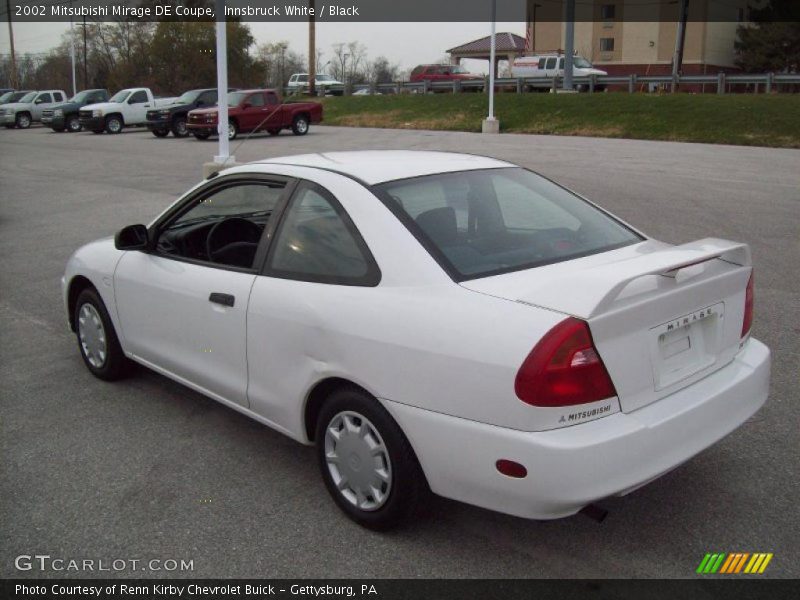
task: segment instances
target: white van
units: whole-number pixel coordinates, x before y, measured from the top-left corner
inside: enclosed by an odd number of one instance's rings
[[[511,69],[512,77],[519,78],[540,78],[544,80],[551,80],[556,76],[563,79],[564,73],[565,55],[552,53],[518,57],[513,61]],[[608,72],[595,68],[587,59],[576,55],[573,59],[573,77],[584,77],[592,75],[605,76]],[[598,85],[595,89],[601,92],[604,86]],[[580,89],[586,86],[575,86]]]

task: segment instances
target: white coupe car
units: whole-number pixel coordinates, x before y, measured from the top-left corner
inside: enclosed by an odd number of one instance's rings
[[[197,185],[149,224],[124,227],[115,237],[84,245],[69,260],[62,286],[68,317],[87,368],[102,380],[120,378],[130,360],[143,364],[305,444],[316,444],[323,481],[340,508],[360,525],[384,529],[410,517],[429,492],[509,514],[538,519],[565,517],[604,497],[628,493],[676,467],[737,428],[766,402],[770,371],[770,350],[749,335],[753,316],[753,284],[750,251],[747,245],[711,238],[675,247],[652,239],[569,190],[523,168],[491,158],[447,153],[386,151],[315,154],[265,160],[230,169]]]

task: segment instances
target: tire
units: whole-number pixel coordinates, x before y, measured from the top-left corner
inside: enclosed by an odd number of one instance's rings
[[[165,128],[161,129],[156,129],[152,130],[153,135],[159,138],[163,138],[169,135],[169,129]]]
[[[315,437],[318,462],[325,486],[340,509],[351,519],[360,525],[373,530],[388,530],[404,523],[416,516],[430,493],[427,482],[412,448],[398,425],[386,410],[373,398],[356,386],[337,389],[327,398],[319,414]],[[355,432],[345,437],[334,437],[333,431],[338,431],[340,436],[347,431]],[[384,450],[377,455],[374,450],[382,446]],[[356,484],[348,487],[348,482]],[[337,451],[346,455],[337,455]]]
[[[79,117],[77,115],[73,115],[68,117],[66,121],[66,131],[75,133],[82,131],[82,126],[80,123]]]
[[[267,130],[270,136],[276,136],[280,134],[281,130],[282,129],[277,128],[273,128]]]
[[[30,128],[31,124],[31,116],[27,113],[21,113],[16,115],[15,123],[18,128],[22,129],[26,129]]]
[[[308,132],[309,124],[308,117],[304,115],[298,115],[293,119],[292,126],[292,130],[295,135],[299,136],[304,135]]]
[[[198,140],[202,141],[207,140],[210,136],[211,135],[207,132],[202,132],[198,131],[193,133],[194,137]]]
[[[180,138],[187,137],[189,134],[186,124],[186,117],[176,117],[172,123],[171,130],[174,136]]]
[[[74,318],[77,341],[81,355],[87,368],[94,376],[107,381],[117,380],[126,374],[129,363],[122,350],[112,323],[105,306],[95,289],[89,287],[80,292],[76,300]]]
[[[230,141],[235,140],[239,133],[239,129],[237,124],[235,120],[230,120],[228,128],[228,138]]]
[[[121,133],[124,126],[124,123],[121,117],[116,115],[112,115],[107,117],[105,121],[105,131],[110,134],[117,134]]]

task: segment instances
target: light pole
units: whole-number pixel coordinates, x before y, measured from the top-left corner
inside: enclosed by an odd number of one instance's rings
[[[575,10],[575,0],[566,0],[566,15],[565,24],[566,28],[565,35],[565,52],[563,90],[573,90],[573,72],[574,50],[574,32]]]
[[[75,43],[73,19],[70,15],[70,23],[71,63],[72,78],[73,96],[77,94],[76,77]],[[70,8],[72,8],[72,1],[70,1]]]
[[[216,0],[216,57],[218,100],[218,123],[217,127],[218,139],[218,155],[214,156],[214,164],[223,165],[229,162],[235,162],[235,157],[229,155],[228,122],[228,101],[227,50],[226,22],[225,11],[226,0]]]
[[[491,26],[490,49],[489,89],[489,113],[487,118],[482,122],[482,133],[499,133],[499,122],[494,115],[494,91],[496,56],[496,0],[492,0],[491,5]]]

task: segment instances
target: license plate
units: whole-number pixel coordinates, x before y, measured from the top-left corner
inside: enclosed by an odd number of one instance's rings
[[[656,390],[664,389],[709,367],[715,363],[718,356],[722,322],[724,315],[724,303],[719,303],[671,320],[650,330],[651,341],[650,345],[655,387]]]

